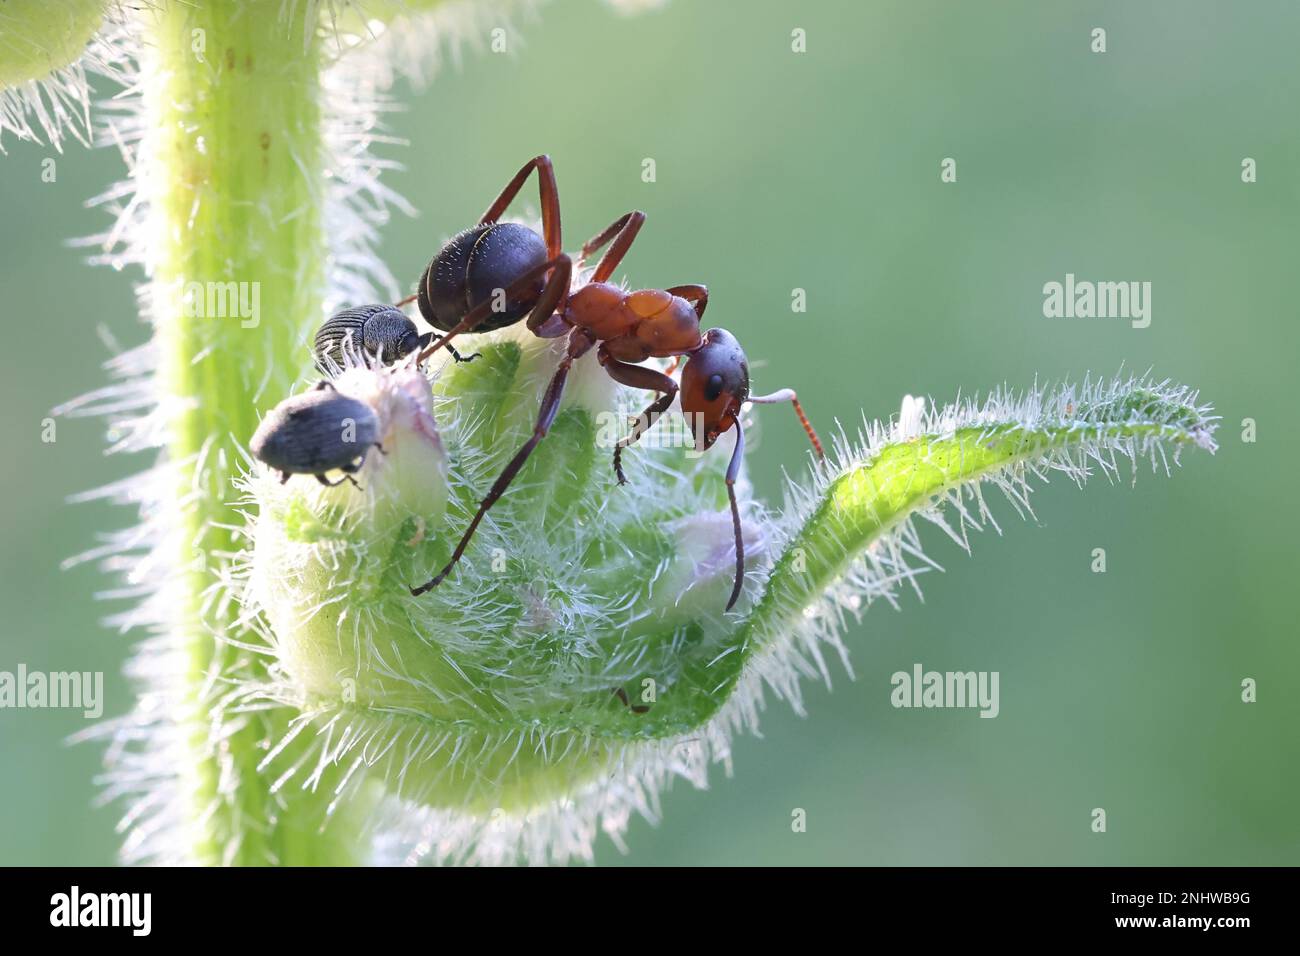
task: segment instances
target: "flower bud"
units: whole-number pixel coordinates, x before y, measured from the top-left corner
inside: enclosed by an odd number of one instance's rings
[[[717,655],[732,624],[723,612],[736,572],[735,537],[723,477],[728,454],[691,456],[687,447],[638,446],[625,452],[630,484],[618,486],[612,466],[613,446],[594,425],[602,412],[629,401],[591,355],[575,363],[560,412],[518,476],[480,525],[463,558],[440,585],[416,597],[409,592],[444,567],[485,494],[530,435],[558,359],[553,343],[508,332],[476,347],[483,355],[471,363],[441,365],[436,374],[441,431],[432,426],[429,383],[416,369],[347,368],[333,383],[340,393],[369,404],[381,422],[382,441],[356,477],[363,488],[327,488],[300,476],[281,486],[270,474],[251,481],[261,512],[254,532],[253,581],[257,604],[268,619],[290,702],[327,720],[343,713],[353,739],[367,741],[362,761],[394,794],[431,807],[483,813],[496,808],[522,813],[604,777],[628,758],[629,740],[675,733],[684,709],[702,706],[697,687],[675,698],[682,681]],[[756,520],[742,522],[748,569],[762,569],[767,538]],[[742,514],[752,511],[742,480]]]
[[[271,472],[254,475],[249,484],[260,509],[253,535],[251,589],[257,603],[270,620],[281,667],[298,693],[338,701],[353,695],[364,644],[400,617],[403,602],[409,598],[404,578],[429,564],[419,560],[428,529],[442,522],[447,504],[447,456],[433,418],[430,385],[421,372],[407,365],[394,368],[350,368],[333,382],[340,393],[368,404],[379,420],[379,445],[368,450],[354,485],[346,482],[328,488],[303,475],[283,483]],[[347,642],[358,642],[349,655],[339,656],[331,652]]]

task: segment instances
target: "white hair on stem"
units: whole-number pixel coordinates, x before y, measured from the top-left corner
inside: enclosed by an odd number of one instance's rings
[[[134,710],[76,736],[108,741],[101,802],[124,804],[122,860],[128,863],[188,863],[186,828],[193,819],[183,774],[191,746],[175,716],[181,706],[186,660],[171,637],[179,604],[186,599],[189,565],[177,562],[166,531],[175,526],[182,504],[174,495],[178,475],[192,462],[169,461],[166,456],[168,411],[178,399],[159,392],[156,345],[150,340],[114,355],[105,365],[112,383],[59,406],[56,414],[107,418],[110,453],[153,453],[159,460],[145,471],[79,496],[76,500],[103,499],[138,510],[139,523],[101,536],[97,544],[65,564],[95,561],[123,583],[99,596],[131,603],[105,621],[120,632],[144,633],[125,671],[139,692]],[[393,297],[399,285],[375,252],[380,230],[394,210],[415,212],[401,196],[382,184],[379,174],[398,165],[373,149],[401,143],[385,131],[384,117],[399,107],[386,91],[400,74],[420,81],[432,75],[448,51],[457,60],[461,46],[479,40],[484,22],[509,25],[508,10],[534,8],[534,2],[452,3],[410,18],[387,38],[357,50],[362,38],[340,39],[322,76],[327,182],[324,220],[333,259],[325,307]],[[138,266],[145,278],[135,286],[140,315],[148,327],[156,321],[148,211],[138,188],[142,176],[161,175],[150,152],[144,97],[147,20],[154,2],[112,5],[104,24],[80,60],[46,78],[0,93],[0,132],[61,147],[68,138],[118,150],[126,167],[127,177],[87,203],[110,214],[109,227],[72,244],[89,250],[89,261],[119,270]],[[283,15],[337,23],[336,12],[349,4],[287,1]],[[230,573],[224,571],[203,598],[211,603],[232,601]],[[194,555],[196,561],[228,562],[232,555]],[[107,89],[93,90],[91,78],[101,78]],[[256,654],[256,632],[248,645]]]

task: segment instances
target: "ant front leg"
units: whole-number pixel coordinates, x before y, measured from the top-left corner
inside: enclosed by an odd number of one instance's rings
[[[596,343],[585,330],[575,329],[570,336],[566,352],[543,397],[541,408],[533,433],[507,465],[482,501],[473,519],[461,539],[447,565],[433,578],[423,585],[410,589],[412,596],[418,596],[432,589],[442,582],[461,558],[468,544],[486,513],[505,492],[535,448],[547,434],[558,412],[567,376],[574,361],[588,351]]]
[[[773,404],[787,401],[791,403],[818,457],[825,459],[825,452],[817,434],[803,410],[793,389],[782,389],[776,392],[762,396],[751,396],[747,400],[754,404]]]
[[[562,251],[560,207],[557,184],[552,163],[548,155],[541,155],[532,159],[521,168],[479,220],[479,225],[497,222],[521,189],[534,168],[538,174],[539,196],[544,239],[547,247],[548,259],[555,259]]]
[[[621,217],[582,246],[579,256],[579,262],[584,262],[587,257],[608,243],[613,242],[598,264],[590,280],[594,283],[607,281],[629,250],[646,218],[644,213],[634,210]]]
[[[631,433],[616,444],[613,459],[614,469],[620,486],[627,483],[621,462],[622,449],[637,442],[642,434],[649,429],[670,406],[677,396],[679,387],[675,381],[664,373],[644,367],[620,362],[609,355],[606,347],[602,345],[597,358],[614,381],[636,388],[664,393],[635,420]]]

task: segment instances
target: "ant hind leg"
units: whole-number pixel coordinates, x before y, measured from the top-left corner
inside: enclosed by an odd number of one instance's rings
[[[537,171],[544,239],[547,247],[548,258],[553,259],[562,252],[560,207],[557,184],[552,163],[548,155],[540,155],[528,161],[510,181],[479,220],[480,224],[494,223],[499,219],[520,191],[533,169]]]
[[[597,265],[590,281],[594,283],[607,281],[629,250],[646,218],[643,212],[634,210],[614,221],[611,225],[584,244],[579,254],[579,262],[584,262],[587,257],[613,240],[612,244]]]
[[[443,581],[459,561],[482,520],[488,511],[505,492],[535,448],[547,434],[558,412],[567,376],[574,361],[590,349],[595,343],[584,330],[576,329],[570,336],[567,352],[546,390],[533,433],[507,465],[482,501],[475,515],[445,567],[433,578],[421,586],[409,588],[412,596],[418,596],[431,590]]]

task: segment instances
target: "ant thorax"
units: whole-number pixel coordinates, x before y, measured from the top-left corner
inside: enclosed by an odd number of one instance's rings
[[[688,301],[665,290],[646,289],[629,292],[609,283],[591,283],[570,296],[566,318],[574,325],[586,329],[600,342],[609,355],[621,362],[638,363],[653,357],[665,358],[687,353],[699,347],[702,342],[696,310]]]

